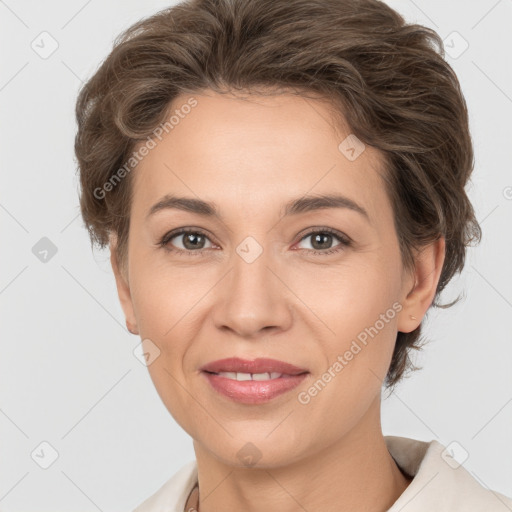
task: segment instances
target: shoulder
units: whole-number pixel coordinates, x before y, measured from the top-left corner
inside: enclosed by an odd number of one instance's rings
[[[187,498],[197,481],[197,465],[196,460],[192,460],[184,465],[154,494],[139,505],[133,512],[183,512]]]
[[[404,492],[387,512],[419,512],[436,510],[436,512],[506,512],[512,510],[512,499],[500,493],[486,487],[462,465],[453,456],[453,451],[435,440],[429,442],[394,436],[385,436],[386,442],[389,451],[399,466],[407,473],[413,477],[412,481]]]

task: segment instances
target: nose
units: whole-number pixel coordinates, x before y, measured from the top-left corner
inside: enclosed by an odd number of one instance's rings
[[[236,253],[232,256],[232,267],[220,285],[216,302],[213,312],[214,325],[221,330],[229,330],[245,338],[252,338],[268,334],[272,331],[283,331],[290,328],[292,321],[292,305],[290,301],[293,295],[286,285],[286,278],[279,271],[279,266],[272,263],[271,259],[265,251],[256,259],[250,263]]]

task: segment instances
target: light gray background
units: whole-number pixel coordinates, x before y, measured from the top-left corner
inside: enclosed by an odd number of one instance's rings
[[[0,511],[130,510],[159,488],[183,464],[194,457],[191,439],[180,429],[162,404],[144,367],[131,353],[140,340],[126,331],[106,251],[92,253],[79,215],[73,144],[75,131],[74,106],[77,90],[110,51],[114,37],[130,24],[171,4],[159,0],[22,1],[0,1],[1,62],[0,67],[1,150],[0,219],[3,232],[0,295],[2,326],[0,368]],[[463,48],[455,30],[470,44],[467,50],[455,58],[446,56],[459,77],[469,107],[476,154],[476,168],[469,192],[485,235],[480,246],[469,251],[466,269],[444,293],[446,303],[463,290],[468,298],[449,310],[428,312],[425,329],[432,341],[416,361],[425,367],[401,384],[383,404],[383,433],[438,441],[446,446],[456,440],[469,454],[463,465],[484,485],[512,497],[512,337],[510,323],[512,308],[511,234],[512,206],[511,139],[512,91],[511,53],[512,0],[461,2],[406,0],[388,2],[408,19],[435,29],[456,52]],[[31,250],[42,237],[50,238],[58,252],[44,264]],[[59,43],[56,51],[44,60],[31,48],[32,41],[48,49],[51,40],[39,41],[45,30]],[[51,443],[59,457],[48,469],[42,469],[30,456],[35,449],[41,463],[52,454],[40,442]]]

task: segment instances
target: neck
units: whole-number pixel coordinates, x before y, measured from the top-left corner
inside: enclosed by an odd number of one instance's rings
[[[248,512],[264,512],[278,509],[282,512],[295,512],[299,507],[305,510],[321,510],[325,512],[346,512],[356,510],[364,510],[370,512],[383,512],[388,510],[409,485],[411,478],[403,474],[389,453],[381,430],[380,419],[380,396],[372,406],[362,422],[341,438],[312,455],[303,457],[290,464],[261,468],[241,468],[236,465],[225,464],[194,440],[194,446],[197,462],[200,499],[196,503],[197,491],[192,494],[185,510],[188,511],[191,505],[201,512],[244,510]]]

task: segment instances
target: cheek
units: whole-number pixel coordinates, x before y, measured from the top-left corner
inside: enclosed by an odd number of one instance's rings
[[[186,418],[182,412],[187,410],[186,395],[182,392],[186,381],[183,372],[183,361],[189,348],[190,340],[195,337],[190,329],[196,310],[193,306],[197,303],[201,290],[185,279],[186,273],[174,270],[152,267],[147,264],[134,267],[132,287],[132,299],[141,339],[150,339],[158,348],[159,354],[147,368],[154,385],[161,399],[178,423],[182,424]]]
[[[173,332],[180,327],[181,319],[188,319],[188,311],[193,312],[194,305],[208,289],[204,278],[199,278],[197,273],[173,268],[168,265],[151,265],[149,257],[144,264],[142,260],[140,265],[133,265],[132,299],[141,335],[149,337],[154,336],[159,339],[173,337]]]
[[[322,336],[320,349],[325,360],[324,367],[311,383],[311,387],[305,389],[299,401],[311,417],[323,417],[328,409],[334,430],[349,429],[364,415],[374,400],[380,395],[381,387],[390,364],[396,338],[396,319],[400,306],[394,299],[385,285],[363,287],[360,279],[353,281],[347,278],[344,282],[344,286],[340,289],[341,283],[331,282],[331,287],[338,286],[335,291],[333,287],[322,309],[315,309],[315,313],[326,323],[333,332]],[[315,305],[321,304],[317,297]]]
[[[344,265],[334,270],[325,268],[310,271],[306,277],[297,275],[294,284],[294,291],[311,309],[314,313],[306,313],[312,320],[308,323],[319,325],[319,331],[326,333],[321,336],[327,367],[331,367],[341,355],[343,368],[337,374],[344,373],[350,384],[357,388],[357,381],[369,377],[378,383],[378,378],[383,379],[390,363],[396,337],[396,319],[401,306],[397,301],[397,277],[392,269],[377,259],[374,264]]]
[[[399,278],[391,267],[385,264],[379,258],[371,258],[375,261],[359,260],[355,257],[345,263],[333,266],[311,266],[290,275],[289,282],[293,283],[292,288],[297,297],[307,305],[337,336],[354,335],[356,331],[372,324],[379,319],[379,315],[391,307],[397,296]]]

